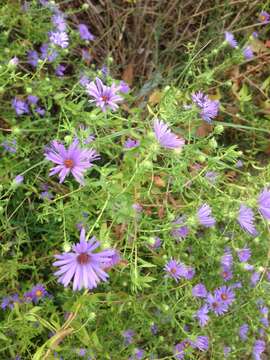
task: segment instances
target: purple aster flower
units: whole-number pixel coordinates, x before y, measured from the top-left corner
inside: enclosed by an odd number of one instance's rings
[[[214,226],[216,221],[215,220],[211,215],[212,215],[212,211],[209,205],[205,204],[204,204],[198,209],[197,214],[198,220],[200,224],[206,227],[212,227]]]
[[[130,88],[128,84],[124,81],[120,81],[119,87],[119,91],[125,94],[129,92],[130,90]]]
[[[140,145],[140,141],[138,140],[134,140],[130,138],[129,138],[125,141],[124,146],[124,148],[127,149],[135,148],[139,146]]]
[[[229,306],[235,301],[235,295],[231,287],[223,286],[219,288],[217,288],[214,292],[214,296],[224,303],[225,304]]]
[[[247,262],[251,256],[251,250],[248,248],[245,248],[237,250],[237,255],[240,262]]]
[[[50,176],[57,174],[59,174],[60,183],[62,183],[65,179],[71,172],[74,177],[80,184],[84,184],[83,174],[87,169],[93,167],[92,161],[96,160],[100,158],[96,151],[92,149],[81,149],[78,144],[78,140],[74,140],[72,144],[67,149],[60,143],[55,140],[51,142],[51,146],[46,150],[45,155],[46,159],[58,164],[50,170]]]
[[[194,341],[193,345],[198,349],[201,351],[207,351],[209,347],[209,338],[206,336],[198,336],[196,340]]]
[[[104,77],[105,77],[109,74],[109,70],[107,66],[105,65],[103,65],[101,69],[101,72]]]
[[[214,171],[210,171],[206,172],[206,173],[204,177],[211,183],[215,183],[218,176],[218,174]]]
[[[223,277],[224,281],[228,281],[232,279],[233,278],[233,274],[231,268],[230,268],[223,266],[222,269],[221,276]]]
[[[155,237],[154,240],[153,244],[151,244],[149,245],[152,250],[157,250],[159,247],[160,249],[160,247],[162,243],[161,239],[159,237]]]
[[[93,102],[94,101],[97,107],[98,105],[104,113],[108,108],[109,108],[113,110],[114,111],[119,107],[117,103],[121,102],[123,99],[121,96],[117,95],[118,87],[113,83],[110,87],[103,84],[101,80],[98,78],[96,78],[95,82],[93,81],[88,84],[85,85],[87,93],[94,98]]]
[[[64,18],[64,14],[59,12],[52,16],[52,22],[58,31],[63,32],[66,30],[67,25]]]
[[[9,62],[9,66],[10,65],[14,67],[16,67],[19,63],[19,58],[15,56],[16,57],[11,58]]]
[[[29,104],[34,105],[36,105],[39,99],[37,96],[33,95],[29,95],[27,98]]]
[[[11,153],[16,153],[17,151],[17,142],[14,138],[13,140],[4,140],[1,144],[2,147],[7,151]]]
[[[208,304],[210,309],[217,315],[223,315],[226,311],[227,313],[228,309],[229,305],[223,301],[220,297],[220,294],[217,294],[215,291],[214,295],[210,294],[208,294],[207,299]]]
[[[258,32],[254,31],[252,34],[253,38],[256,38],[254,39],[258,38],[259,35]]]
[[[155,118],[154,125],[154,130],[155,136],[157,140],[161,146],[170,149],[180,149],[184,146],[185,142],[183,138],[180,138],[173,133],[171,131],[168,127],[163,121],[156,119]]]
[[[129,344],[133,343],[134,340],[133,339],[135,335],[134,331],[130,329],[127,330],[122,333],[122,337],[123,335],[125,345],[129,345]]]
[[[270,22],[270,15],[269,13],[265,11],[261,11],[259,15],[259,20],[261,23],[266,24]]]
[[[38,284],[32,288],[31,293],[32,300],[35,304],[36,303],[41,299],[49,295],[45,288],[42,284]]]
[[[100,243],[93,237],[88,241],[86,241],[84,228],[82,228],[80,235],[80,242],[72,246],[72,252],[64,253],[60,255],[54,255],[57,261],[52,264],[60,268],[55,274],[58,278],[58,282],[62,283],[66,288],[73,278],[73,290],[90,289],[96,288],[101,281],[107,281],[109,276],[103,269],[104,264],[111,262],[111,258],[114,253],[114,251],[110,249],[94,253],[93,251],[99,247]]]
[[[209,320],[209,315],[208,317],[209,309],[207,304],[205,304],[196,312],[195,316],[198,320],[199,321],[199,325],[202,327],[206,326]]]
[[[18,99],[20,98],[15,97],[12,101],[12,106],[18,116],[29,113],[29,108],[26,102],[22,100]]]
[[[249,60],[253,58],[254,56],[253,52],[250,46],[246,46],[243,50],[243,54],[245,58],[245,59]]]
[[[150,328],[151,332],[153,335],[157,335],[158,331],[158,327],[157,324],[153,323],[155,324],[152,324]]]
[[[58,52],[53,49],[51,49],[48,43],[43,43],[40,48],[41,54],[41,59],[49,62],[53,62],[57,57],[58,56]]]
[[[224,356],[226,359],[228,357],[230,352],[231,352],[231,347],[227,346],[224,346],[223,350]]]
[[[52,32],[49,34],[49,38],[51,43],[58,46],[62,48],[67,48],[69,44],[69,40],[68,36],[66,32],[62,32],[56,31],[57,32]]]
[[[5,310],[8,308],[12,310],[14,308],[14,304],[20,302],[18,294],[16,294],[6,297],[5,296],[2,300],[1,307],[4,311]]]
[[[64,75],[64,71],[65,73],[66,68],[65,66],[60,64],[60,65],[57,66],[55,70],[55,74],[59,77],[65,76]]]
[[[266,347],[265,341],[261,340],[255,340],[253,347],[253,351],[252,352],[254,360],[261,360],[261,354],[265,351]]]
[[[254,215],[252,209],[248,207],[243,204],[242,203],[239,210],[238,219],[237,217],[238,222],[242,228],[244,230],[254,236],[256,236],[258,233],[255,227],[254,222]]]
[[[80,79],[80,81],[79,81],[82,86],[85,87],[89,85],[90,84],[90,80],[89,79],[87,76],[83,75]]]
[[[238,168],[244,167],[242,166],[244,165],[243,162],[244,161],[238,160],[235,165],[237,169]]]
[[[181,226],[181,227],[174,229],[173,229],[171,233],[173,237],[180,241],[187,237],[189,233],[189,228],[186,226]]]
[[[259,210],[261,214],[265,219],[270,220],[270,192],[266,187],[260,194],[258,200],[258,202]]]
[[[81,52],[83,60],[88,61],[86,62],[90,62],[92,59],[92,57],[88,49],[82,49]]]
[[[267,328],[269,327],[269,322],[267,317],[262,317],[264,318],[260,318],[260,322]]]
[[[168,261],[164,269],[169,277],[172,277],[177,283],[181,277],[186,277],[186,274],[187,270],[185,265],[177,261],[172,259],[173,260]]]
[[[136,348],[134,352],[135,358],[135,359],[140,360],[142,360],[144,356],[144,350],[139,348]]]
[[[237,283],[233,283],[231,286],[232,289],[238,288],[242,288],[242,283],[240,282],[235,282]]]
[[[254,270],[254,266],[250,264],[246,263],[244,264],[243,265],[243,269],[249,271],[253,271]]]
[[[29,51],[28,54],[27,61],[31,66],[36,67],[38,64],[39,57],[37,51],[33,50]]]
[[[240,338],[242,341],[246,341],[248,337],[247,335],[249,330],[249,325],[245,323],[239,328],[239,334]]]
[[[78,349],[78,356],[83,357],[87,354],[87,353],[86,349],[82,348]]]
[[[78,27],[79,33],[82,40],[87,40],[92,41],[96,38],[95,37],[89,30],[88,27],[84,24],[79,24]]]
[[[136,203],[132,204],[133,211],[134,209],[136,213],[141,213],[143,211],[143,207],[138,203]]]
[[[20,184],[24,181],[24,176],[20,175],[17,175],[14,179],[15,183],[19,185]]]
[[[183,265],[185,268],[185,272],[183,276],[186,280],[190,280],[194,277],[195,273],[195,269],[191,267]]]
[[[46,112],[45,109],[42,108],[38,106],[35,110],[35,112],[41,116],[44,116]]]
[[[103,269],[110,269],[115,266],[119,264],[121,260],[121,257],[119,251],[115,249],[111,249],[113,253],[110,257],[110,262],[105,262],[107,263],[103,264]]]
[[[255,287],[260,279],[260,275],[261,276],[259,272],[254,272],[251,276],[251,277],[250,281],[252,286]]]
[[[196,297],[206,298],[208,294],[206,287],[205,288],[204,284],[200,283],[196,285],[192,288],[192,294],[195,298]]]
[[[269,310],[267,306],[261,306],[259,309],[259,310],[261,313],[262,314],[267,317],[268,315]]]
[[[219,101],[215,100],[211,100],[208,96],[209,95],[204,94],[200,91],[192,95],[192,99],[193,103],[197,105],[197,107],[201,110],[200,115],[203,120],[209,123],[211,123],[213,119],[217,116],[219,109],[219,105],[220,105]]]
[[[225,32],[225,41],[233,48],[237,48],[238,43],[237,43],[236,39],[235,39],[233,34],[230,32]]]
[[[188,349],[190,346],[191,345],[189,340],[187,339],[179,343],[175,346],[175,350],[174,354],[176,358],[176,359],[180,360],[184,359],[185,354]]]
[[[225,250],[224,255],[221,257],[221,261],[220,262],[222,266],[227,268],[230,269],[232,267],[233,263],[233,257],[230,249],[228,248],[226,249]]]

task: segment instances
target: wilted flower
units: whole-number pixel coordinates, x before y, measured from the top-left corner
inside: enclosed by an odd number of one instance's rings
[[[218,174],[214,171],[208,171],[207,173],[206,171],[205,178],[211,183],[215,183],[218,176]]]
[[[134,140],[130,138],[129,138],[125,141],[124,146],[124,148],[129,149],[138,147],[140,145],[140,141],[138,140]]]
[[[79,24],[78,27],[79,33],[82,40],[87,40],[91,41],[95,39],[95,36],[89,31],[88,27],[84,24]]]
[[[92,161],[96,160],[100,158],[96,151],[92,149],[82,149],[79,147],[78,140],[74,140],[72,144],[67,149],[60,143],[55,140],[52,142],[50,147],[46,150],[45,155],[46,159],[58,164],[50,170],[50,176],[57,174],[59,174],[60,182],[61,184],[69,174],[71,172],[74,177],[80,184],[84,184],[83,174],[87,169],[93,166]]]
[[[83,60],[88,61],[86,62],[90,62],[92,59],[92,57],[88,49],[82,49],[81,52]]]
[[[243,50],[243,54],[245,58],[245,59],[249,60],[253,58],[254,56],[253,52],[250,46],[246,46]]]
[[[153,243],[152,243],[149,245],[152,250],[156,250],[161,246],[162,242],[160,238],[159,237],[155,237]]]
[[[270,220],[270,192],[266,187],[260,194],[258,200],[259,211],[265,219]]]
[[[183,138],[178,137],[173,133],[171,131],[168,127],[163,121],[156,119],[155,118],[154,125],[154,130],[155,136],[157,140],[161,146],[170,149],[175,149],[179,148],[180,149],[184,146],[185,142]]]
[[[230,352],[231,352],[231,347],[227,346],[224,346],[223,350],[224,356],[226,359],[228,357]]]
[[[209,123],[211,123],[213,119],[217,116],[219,110],[219,106],[220,104],[218,100],[212,100],[205,94],[200,91],[192,95],[192,99],[193,103],[197,105],[201,111],[200,110],[200,115],[203,120]]]
[[[209,205],[208,204],[204,204],[198,209],[197,214],[197,216],[200,224],[206,227],[212,227],[214,226],[216,221],[215,220],[211,215],[212,215],[212,211]]]
[[[115,252],[110,249],[94,253],[93,251],[99,247],[100,243],[93,236],[88,242],[85,237],[85,230],[83,227],[80,234],[80,242],[72,246],[72,252],[64,253],[60,255],[55,255],[56,261],[52,264],[60,268],[55,274],[58,278],[58,281],[65,286],[66,288],[73,278],[73,290],[90,289],[96,288],[101,281],[107,281],[109,276],[103,269],[106,264],[111,262],[111,258]]]
[[[224,255],[221,257],[221,261],[220,262],[222,266],[228,268],[226,269],[230,269],[232,267],[233,263],[233,257],[230,249],[226,248],[228,249],[225,249]]]
[[[62,31],[57,31],[55,32],[51,32],[49,38],[51,43],[58,46],[62,48],[67,48],[69,44],[69,39],[67,33]]]
[[[108,108],[109,108],[113,110],[114,111],[118,108],[118,104],[116,104],[120,102],[124,99],[119,95],[117,95],[118,87],[113,83],[110,87],[103,84],[101,80],[98,78],[96,78],[95,82],[93,81],[89,83],[85,84],[86,90],[88,94],[94,98],[94,101],[97,107],[98,105],[104,113]]]
[[[233,48],[237,48],[237,44],[238,46],[236,39],[235,39],[233,34],[230,32],[225,32],[225,41]]]
[[[255,227],[254,222],[254,215],[252,209],[251,209],[243,204],[242,203],[239,210],[238,219],[237,217],[238,222],[242,228],[244,230],[254,236],[256,236],[258,233]]]

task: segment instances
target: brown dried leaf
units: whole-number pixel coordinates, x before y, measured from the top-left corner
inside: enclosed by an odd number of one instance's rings
[[[162,207],[159,207],[158,211],[158,215],[159,219],[165,218],[164,217],[164,213],[165,213],[163,205]]]
[[[154,183],[157,187],[164,188],[166,185],[165,181],[159,176],[154,176]]]
[[[133,63],[129,63],[123,72],[122,79],[123,80],[130,86],[132,86],[134,78],[134,67]]]
[[[196,135],[199,137],[205,137],[209,135],[212,131],[213,127],[205,122],[203,123],[202,124],[202,125],[198,127],[196,131]]]
[[[149,97],[149,104],[153,106],[159,104],[162,96],[162,92],[159,90],[155,90],[154,93],[153,91]]]

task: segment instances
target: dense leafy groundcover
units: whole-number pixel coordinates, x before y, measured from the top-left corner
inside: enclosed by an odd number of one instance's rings
[[[169,85],[154,92],[148,103],[137,104],[134,93],[124,81],[112,79],[113,58],[104,59],[104,66],[100,69],[92,58],[91,45],[98,40],[86,24],[74,22],[72,7],[65,12],[53,2],[42,0],[29,2],[8,2],[2,5],[0,14],[1,38],[0,69],[1,185],[1,302],[0,355],[1,359],[203,359],[262,359],[267,356],[269,334],[268,311],[270,285],[269,246],[270,196],[270,170],[267,161],[258,156],[266,149],[269,136],[269,112],[257,113],[260,106],[267,107],[267,100],[259,101],[257,96],[269,92],[269,78],[265,78],[261,88],[253,87],[254,83],[239,81],[240,74],[269,56],[267,47],[263,46],[270,20],[267,9],[258,9],[258,31],[234,35],[228,31],[214,41],[199,69],[191,63],[187,70],[185,85],[180,87]],[[228,145],[224,133],[228,128],[245,133],[243,152],[240,144]],[[238,80],[225,77],[237,68]],[[88,10],[86,5],[79,11]]]

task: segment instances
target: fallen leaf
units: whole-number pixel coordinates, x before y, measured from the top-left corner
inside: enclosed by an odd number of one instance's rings
[[[164,180],[159,176],[154,176],[154,184],[158,187],[162,188],[166,186],[166,184]]]
[[[205,137],[209,135],[212,131],[213,127],[210,125],[206,123],[204,123],[198,127],[196,131],[196,135],[199,137]]]
[[[129,63],[123,72],[122,79],[124,81],[130,86],[132,86],[134,78],[134,67],[133,63]]]

